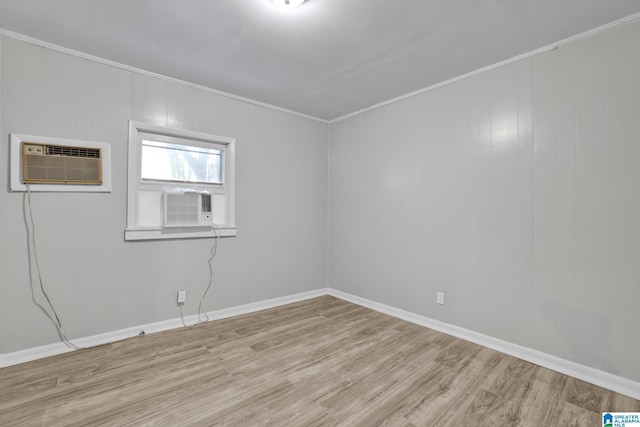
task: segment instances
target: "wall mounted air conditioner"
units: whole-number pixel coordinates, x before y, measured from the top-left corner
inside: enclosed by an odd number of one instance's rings
[[[26,184],[64,184],[87,185],[102,185],[102,154],[100,148],[70,146],[66,145],[53,145],[22,141],[22,181]]]
[[[10,191],[23,191],[46,192],[111,192],[111,156],[110,144],[102,142],[67,139],[12,133],[10,145]]]
[[[212,197],[210,193],[194,192],[165,192],[163,196],[164,214],[164,227],[174,227],[213,226]]]

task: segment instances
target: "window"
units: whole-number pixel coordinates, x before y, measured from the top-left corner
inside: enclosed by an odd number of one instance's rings
[[[236,236],[234,196],[235,139],[130,121],[129,138],[128,196],[126,240],[208,237],[215,235],[214,225],[221,236]]]

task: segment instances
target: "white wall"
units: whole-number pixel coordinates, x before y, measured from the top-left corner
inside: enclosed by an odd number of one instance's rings
[[[560,47],[554,51],[491,71],[412,98],[335,123],[330,126],[329,285],[334,288],[639,381],[640,267],[640,23],[635,23]],[[435,292],[446,292],[446,306],[435,305]]]
[[[222,239],[215,263],[215,281],[204,308],[208,311],[326,287],[327,124],[213,94],[205,91],[127,71],[21,42],[9,37],[1,37],[1,128],[0,163],[4,172],[0,176],[0,250],[0,353],[7,353],[59,341],[55,328],[33,301],[44,302],[39,291],[31,292],[37,285],[34,266],[29,262],[23,193],[8,193],[8,146],[10,132],[108,142],[112,144],[113,192],[109,194],[33,194],[33,204],[39,253],[44,280],[70,338],[77,338],[178,317],[175,292],[180,288],[186,289],[188,297],[185,314],[195,314],[199,295],[208,281],[209,239],[141,242],[125,242],[127,147],[127,123],[130,119],[237,138],[236,206],[238,237]]]

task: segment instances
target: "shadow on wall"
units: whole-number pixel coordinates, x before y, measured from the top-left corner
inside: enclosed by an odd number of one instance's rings
[[[571,352],[569,359],[588,366],[614,374],[619,374],[607,358],[607,352],[611,345],[610,331],[611,327],[610,318],[602,313],[584,310],[579,310],[554,301],[544,301],[540,307],[541,314],[550,321],[562,336],[567,347]]]

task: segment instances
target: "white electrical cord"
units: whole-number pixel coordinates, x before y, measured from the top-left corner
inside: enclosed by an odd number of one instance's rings
[[[198,320],[190,325],[185,322],[182,309],[183,303],[179,304],[180,316],[184,327],[190,328],[199,324],[205,323],[211,320],[206,312],[207,311],[202,312],[202,306],[206,296],[213,284],[213,262],[217,252],[218,244],[220,237],[218,226],[214,223],[212,227],[212,230],[215,234],[213,243],[210,250],[210,257],[208,261],[210,275],[208,284],[202,294],[198,307]],[[204,315],[205,320],[201,320],[203,315]]]
[[[35,226],[33,218],[30,185],[26,184],[28,199],[28,205],[29,217],[31,228],[31,236],[34,258],[40,287],[41,291],[53,313],[55,319],[54,323],[58,331],[62,341],[68,346],[75,349],[84,349],[84,348],[73,343],[67,338],[60,319],[49,296],[46,291],[43,282],[40,268],[35,235]]]
[[[44,286],[40,267],[35,234],[35,224],[33,218],[30,185],[26,184],[28,204],[29,219],[31,228],[30,232],[33,251],[40,289],[53,313],[55,320],[54,324],[57,328],[62,341],[68,346],[75,349],[85,349],[90,347],[82,347],[75,344],[68,339],[64,330],[62,323],[54,306]],[[184,327],[190,328],[199,324],[205,323],[211,320],[206,312],[201,311],[206,296],[213,284],[213,262],[217,253],[218,243],[220,236],[217,224],[212,224],[212,230],[215,234],[214,239],[210,252],[210,257],[208,261],[210,275],[208,284],[202,294],[198,307],[198,321],[190,325],[185,322],[182,307],[183,303],[179,305],[181,319]],[[202,319],[203,315],[205,320]]]

